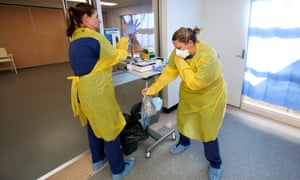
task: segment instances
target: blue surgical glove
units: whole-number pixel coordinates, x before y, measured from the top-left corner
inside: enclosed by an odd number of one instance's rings
[[[134,23],[133,19],[131,19],[128,23],[127,27],[125,31],[124,36],[127,36],[128,37],[133,34],[137,32],[138,31],[137,29],[140,24],[140,22],[139,24],[137,19]]]

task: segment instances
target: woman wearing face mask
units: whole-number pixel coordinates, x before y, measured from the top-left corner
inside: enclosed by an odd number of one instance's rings
[[[209,163],[208,176],[210,180],[216,180],[220,179],[223,171],[222,161],[220,156],[218,140],[218,133],[224,117],[227,101],[227,97],[226,84],[223,77],[221,63],[216,52],[212,47],[201,40],[197,40],[197,34],[201,31],[197,27],[193,29],[189,28],[181,27],[172,35],[172,41],[175,48],[169,56],[169,62],[158,79],[148,88],[142,90],[142,95],[152,95],[156,94],[169,83],[180,76],[182,81],[180,85],[179,100],[177,114],[177,126],[180,137],[178,143],[170,148],[171,154],[178,154],[188,149],[191,144],[191,139],[203,142],[204,148],[204,154]]]

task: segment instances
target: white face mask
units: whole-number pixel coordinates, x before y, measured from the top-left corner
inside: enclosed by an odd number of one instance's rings
[[[176,55],[184,59],[188,56],[189,56],[189,52],[186,48],[185,50],[176,49]]]

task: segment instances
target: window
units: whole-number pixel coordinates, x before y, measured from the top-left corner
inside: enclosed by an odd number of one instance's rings
[[[154,50],[155,49],[154,28],[154,17],[153,13],[144,13],[140,14],[133,14],[125,15],[121,16],[122,29],[123,35],[126,31],[126,29],[130,23],[132,25],[136,28],[136,33],[131,36],[130,47],[131,52],[135,54],[138,54],[140,50],[145,48]]]

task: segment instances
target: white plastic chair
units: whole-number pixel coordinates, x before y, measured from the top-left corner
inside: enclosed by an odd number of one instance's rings
[[[0,68],[0,70],[9,69],[12,71],[16,71],[15,72],[17,75],[17,70],[14,62],[13,55],[14,54],[8,53],[7,53],[6,49],[2,47],[0,47],[0,63],[10,63],[10,67],[6,67]]]

